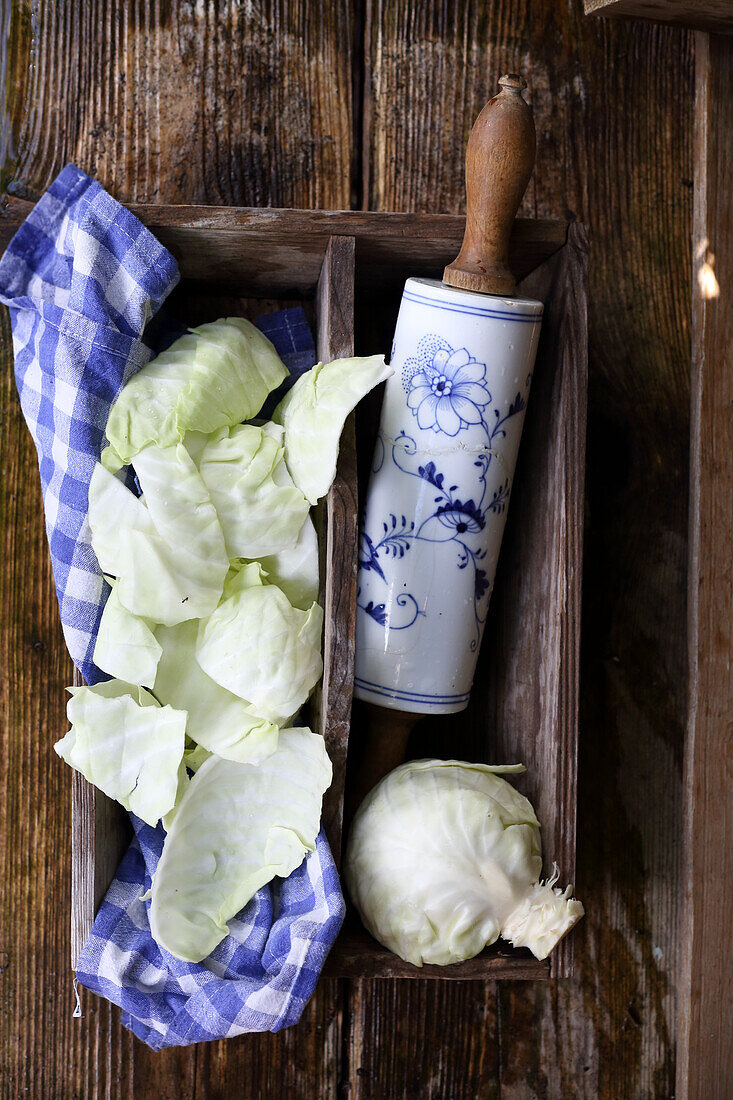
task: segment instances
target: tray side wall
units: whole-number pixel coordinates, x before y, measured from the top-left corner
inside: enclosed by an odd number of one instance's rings
[[[320,542],[322,550],[322,605],[324,609],[323,678],[316,704],[318,730],[323,733],[333,768],[333,780],[324,797],[323,823],[337,867],[340,862],[345,777],[353,691],[355,648],[358,538],[358,503],[354,414],[348,418],[342,434],[336,476],[327,497],[319,509]],[[326,362],[354,355],[354,298],[355,242],[352,236],[335,236],[330,238],[323,261],[317,292],[317,353],[320,361]]]
[[[75,770],[72,775],[71,802],[71,963],[74,970],[84,944],[91,932],[96,914],[131,837],[131,827],[126,814],[120,806],[91,784]],[[81,686],[84,682],[79,673],[74,670],[74,686]]]
[[[586,236],[583,228],[572,226],[568,245],[521,284],[520,292],[545,301],[543,324],[507,527],[470,710],[477,744],[489,742],[490,762],[522,762],[528,770],[516,785],[529,797],[541,822],[545,876],[557,862],[562,886],[575,880],[580,622],[587,384]],[[572,972],[572,934],[551,955],[551,977],[568,977]]]

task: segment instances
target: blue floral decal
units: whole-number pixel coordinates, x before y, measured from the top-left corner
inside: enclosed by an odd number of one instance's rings
[[[453,350],[447,342],[436,336],[426,336],[418,344],[416,358],[406,360],[403,369],[403,380],[407,385],[407,402],[421,429],[441,432],[453,438],[467,426],[484,424],[484,409],[491,401],[491,396],[485,385],[486,365],[475,360],[465,348]]]
[[[446,477],[433,460],[417,465],[418,442],[403,430],[391,444],[391,462],[404,475],[425,481],[433,490],[433,509],[418,527],[404,515],[390,514],[383,522],[380,534],[370,534],[362,527],[359,560],[360,581],[372,572],[387,586],[388,582],[380,561],[404,557],[416,541],[453,544],[457,550],[456,567],[460,570],[472,569],[476,632],[470,648],[476,650],[487,613],[491,587],[487,571],[481,566],[487,553],[481,537],[491,516],[499,516],[507,509],[510,493],[509,476],[491,493],[486,478],[493,459],[503,462],[499,447],[506,434],[506,422],[526,409],[526,397],[519,391],[504,412],[490,407],[493,399],[485,385],[486,365],[473,358],[466,348],[454,350],[438,335],[427,335],[419,341],[416,356],[405,361],[401,375],[407,402],[421,429],[430,429],[454,437],[468,425],[480,426],[486,438],[486,448],[476,452],[476,479],[469,488],[446,484]],[[362,587],[360,582],[356,606],[380,625],[391,630],[409,629],[421,614],[420,603],[412,593],[399,593],[390,612],[385,602],[360,602]],[[379,435],[373,470],[378,471],[387,459],[386,441]],[[528,374],[524,387],[528,390],[532,376]]]

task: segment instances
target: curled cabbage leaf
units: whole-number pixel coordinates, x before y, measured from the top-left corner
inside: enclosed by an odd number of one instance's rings
[[[218,684],[204,672],[195,657],[198,623],[191,621],[172,627],[160,626],[155,633],[162,650],[153,690],[159,701],[187,712],[186,732],[189,737],[205,750],[233,761],[257,764],[275,751],[278,741],[278,724],[253,715],[247,703]]]
[[[184,446],[166,448],[149,447],[136,458],[135,468],[145,497],[139,499],[98,463],[90,481],[88,514],[92,545],[104,573],[118,578],[117,597],[121,605],[134,614],[151,621],[170,625],[206,615],[217,606],[228,567],[224,538],[213,504],[194,464]]]
[[[320,363],[299,377],[275,410],[273,420],[285,427],[285,459],[292,478],[312,505],[326,494],[335,476],[340,438],[346,418],[364,396],[393,373],[392,368],[386,365],[382,355],[334,360],[327,364]]]
[[[260,562],[269,583],[274,584],[282,590],[293,607],[306,611],[319,597],[319,551],[316,531],[312,520],[308,517],[302,527],[295,547],[282,550],[275,554],[261,557]]]
[[[227,924],[263,886],[277,876],[286,877],[299,866],[307,852],[314,850],[320,820],[322,797],[331,780],[331,766],[322,738],[305,728],[282,729],[277,751],[258,766],[226,761],[214,755],[203,763],[190,781],[175,812],[152,883],[149,916],[152,935],[159,945],[180,959],[197,963],[206,957],[227,934]]]
[[[163,353],[148,363],[124,386],[110,412],[106,429],[109,446],[102,452],[102,464],[112,472],[127,464],[142,450],[152,444],[165,447],[181,442],[188,430],[210,433],[223,426],[231,426],[256,415],[269,393],[283,381],[288,372],[271,343],[253,324],[242,318],[226,318],[194,328],[177,340]]]
[[[216,509],[223,531],[229,558],[243,558],[256,559],[295,546],[309,511],[309,505],[302,492],[295,486],[284,461],[283,429],[274,423],[260,427],[248,424],[238,426],[213,436],[199,456],[199,470]]]
[[[71,688],[66,712],[72,729],[53,746],[58,755],[105,793],[153,827],[174,806],[178,785],[178,770],[184,751],[186,714],[167,706],[161,708],[155,698],[142,688],[113,680],[91,687]]]
[[[157,666],[162,650],[148,621],[130,612],[121,604],[118,594],[118,582],[114,581],[100,620],[94,652],[94,662],[103,671],[118,679],[134,685],[152,686],[155,680]]]
[[[323,668],[320,646],[323,618],[322,608],[314,603],[306,612],[293,607],[280,589],[273,585],[263,584],[259,565],[249,565],[227,583],[231,593],[199,627],[195,656],[203,670],[222,687],[250,703],[255,713],[274,722],[282,716],[295,714],[321,675]]]
[[[539,823],[530,802],[501,777],[500,772],[524,771],[521,766],[496,767],[452,761],[424,760],[410,762],[395,769],[373,789],[359,808],[351,828],[344,867],[347,887],[367,929],[385,946],[417,967],[425,963],[444,965],[472,958],[501,935],[517,945],[525,946],[542,959],[583,914],[582,904],[554,887],[555,878],[545,884],[539,882],[542,865]]]

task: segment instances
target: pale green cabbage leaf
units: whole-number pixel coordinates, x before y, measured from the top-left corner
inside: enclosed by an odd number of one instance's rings
[[[271,343],[253,324],[242,318],[225,318],[193,329],[173,343],[169,349],[148,363],[125,385],[111,409],[106,430],[109,445],[102,453],[102,464],[113,472],[128,463],[150,444],[166,447],[181,442],[188,430],[206,433],[250,419],[259,411],[268,394],[284,380],[288,372]]]
[[[319,363],[299,378],[281,401],[273,415],[273,420],[285,427],[285,459],[292,479],[312,505],[327,493],[335,475],[341,434],[347,416],[367,393],[393,373],[392,368],[386,365],[383,356],[344,358],[325,364]]]
[[[92,546],[104,573],[118,578],[117,596],[124,609],[150,621],[169,625],[206,615],[217,606],[228,567],[224,538],[213,504],[194,464],[183,445],[169,448],[149,447],[137,457],[135,467],[144,496],[140,500],[98,463],[90,481],[88,514]]]
[[[130,684],[151,687],[155,680],[157,666],[162,650],[149,621],[128,611],[120,602],[118,594],[118,582],[114,581],[101,617],[93,657],[96,665],[111,676]]]
[[[332,769],[322,738],[305,728],[282,729],[277,751],[257,766],[227,761],[215,756],[203,763],[190,781],[174,815],[153,880],[149,913],[151,933],[158,944],[180,959],[197,963],[206,957],[228,933],[227,924],[247,903],[257,891],[276,876],[286,877],[299,866],[307,852],[314,850],[320,822],[322,798],[331,781]]]
[[[176,790],[173,803],[169,810],[161,817],[161,822],[167,833],[169,831],[178,808],[190,782],[189,774],[186,763],[186,755],[184,751],[177,771]],[[149,892],[143,895],[143,899],[149,897]]]
[[[159,700],[187,712],[186,732],[190,738],[205,750],[233,761],[257,764],[276,750],[278,741],[278,724],[252,714],[248,703],[219,685],[204,672],[195,657],[198,623],[191,621],[172,627],[158,626],[156,637],[162,648],[153,690]]]
[[[344,866],[346,884],[365,925],[376,939],[404,959],[420,967],[424,962],[442,965],[470,959],[502,935],[516,945],[527,946],[542,959],[583,914],[582,904],[571,897],[572,887],[563,892],[553,889],[557,875],[545,884],[539,881],[542,865],[539,823],[530,802],[501,777],[501,772],[523,771],[522,766],[493,767],[456,761],[423,760],[410,762],[395,769],[372,790],[357,812],[351,827]]]
[[[309,516],[302,527],[295,546],[261,558],[260,563],[267,576],[268,582],[280,588],[293,606],[302,610],[308,610],[319,597],[319,549],[315,527]]]
[[[249,703],[257,714],[274,722],[284,715],[293,715],[304,702],[323,671],[320,647],[323,618],[322,608],[315,603],[306,611],[294,608],[280,589],[273,585],[263,584],[259,565],[247,566],[228,583],[231,593],[199,627],[195,656],[203,670],[220,685]]]
[[[154,697],[142,688],[115,680],[89,687],[71,688],[66,712],[72,729],[53,746],[58,755],[105,793],[153,827],[174,806],[178,786],[178,772],[184,749],[186,713],[167,706],[161,708]]]
[[[199,454],[199,470],[216,509],[224,535],[229,558],[257,559],[295,546],[309,511],[309,505],[303,494],[294,484],[284,460],[283,429],[274,423],[260,427],[248,424],[235,426],[224,434],[218,432]]]

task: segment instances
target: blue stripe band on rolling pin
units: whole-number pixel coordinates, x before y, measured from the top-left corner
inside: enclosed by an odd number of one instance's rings
[[[398,689],[387,688],[382,685],[377,684],[355,677],[354,682],[355,686],[362,688],[366,691],[387,697],[404,700],[410,702],[441,703],[461,703],[469,700],[470,692],[451,695],[431,695],[420,693],[402,691]]]
[[[542,312],[530,314],[522,314],[486,309],[464,305],[458,303],[448,306],[428,297],[417,295],[406,289],[403,293],[403,299],[417,303],[427,305],[435,309],[491,318],[528,323],[536,323],[542,320]]]

